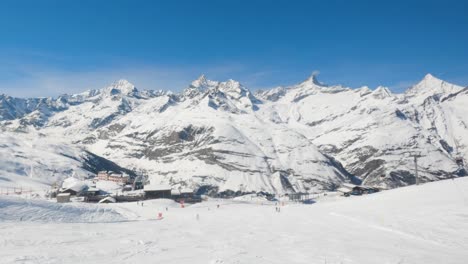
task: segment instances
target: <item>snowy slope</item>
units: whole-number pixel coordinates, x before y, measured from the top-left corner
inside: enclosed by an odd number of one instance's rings
[[[0,222],[17,222],[24,221],[29,222],[52,223],[68,223],[113,222],[127,220],[126,218],[110,208],[98,207],[97,205],[72,203],[68,204],[58,204],[55,202],[40,200],[23,199],[21,198],[4,196],[0,196]]]
[[[423,156],[420,160],[421,174],[423,180],[433,180],[448,177],[459,169],[454,162],[454,157],[445,151],[441,140],[447,141],[452,137],[448,135],[435,135],[432,127],[425,124],[420,117],[440,108],[439,102],[426,107],[419,104],[422,97],[430,95],[428,101],[434,96],[450,96],[450,92],[459,91],[461,87],[454,86],[428,75],[407,93],[414,95],[420,90],[427,86],[428,91],[421,92],[419,97],[392,94],[387,88],[379,87],[373,91],[365,87],[358,89],[344,88],[340,86],[324,86],[310,78],[301,84],[287,88],[282,97],[273,101],[267,101],[260,112],[267,118],[274,122],[287,124],[290,128],[300,132],[313,141],[320,149],[338,159],[349,172],[361,178],[368,184],[377,184],[386,187],[394,187],[414,183],[413,163],[410,156],[419,153]],[[448,118],[439,120],[439,125],[446,126]],[[456,108],[463,112],[463,106],[457,104]],[[468,132],[465,127],[461,131]]]
[[[37,138],[29,131],[36,130],[48,139],[54,139],[87,150],[123,166],[147,174],[152,182],[192,188],[202,187],[213,192],[232,191],[237,192],[264,191],[274,193],[301,191],[317,192],[334,189],[343,182],[361,179],[367,184],[391,188],[413,184],[415,180],[412,154],[422,155],[419,161],[421,181],[430,181],[467,174],[454,162],[458,157],[468,159],[466,105],[468,94],[463,88],[428,75],[403,94],[393,94],[388,88],[378,87],[374,90],[364,87],[356,89],[320,83],[314,75],[296,85],[253,93],[239,82],[232,80],[222,82],[208,80],[203,74],[179,94],[149,90],[141,91],[127,81],[121,80],[100,90],[90,90],[80,94],[62,96],[58,99],[18,99],[2,96],[0,107],[0,127],[14,138]],[[45,161],[43,165],[51,169],[57,165]],[[6,143],[5,149],[14,148]]]
[[[46,223],[28,222],[0,222],[0,258],[4,264],[15,263],[142,263],[146,262],[183,263],[321,263],[363,263],[464,264],[467,258],[468,226],[468,178],[454,179],[396,189],[366,196],[345,198],[332,202],[320,202],[311,205],[297,204],[284,204],[280,213],[276,213],[274,202],[215,200],[181,208],[164,200],[140,206],[135,203],[89,206],[89,211],[100,212],[110,210],[116,211],[134,221],[110,223],[57,223],[52,219]],[[164,218],[156,222],[158,213],[162,213]],[[7,214],[13,213],[9,208]]]
[[[45,189],[51,188],[49,184],[58,183],[65,178],[72,176],[83,179],[93,176],[94,178],[96,172],[103,169],[131,172],[123,168],[78,146],[72,144],[64,138],[51,137],[32,129],[25,132],[2,131],[0,135],[0,188],[9,187],[31,189],[37,192],[41,192]]]

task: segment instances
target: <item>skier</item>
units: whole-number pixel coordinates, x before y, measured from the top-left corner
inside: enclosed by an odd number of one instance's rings
[[[196,219],[198,222],[199,218],[199,214],[196,214]]]

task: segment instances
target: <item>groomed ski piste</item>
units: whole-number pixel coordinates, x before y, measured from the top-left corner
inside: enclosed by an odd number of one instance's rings
[[[229,200],[211,200],[183,208],[171,200],[149,200],[142,203],[98,204],[84,204],[80,203],[58,204],[44,200],[0,196],[0,263],[97,263],[102,264],[113,263],[307,263],[425,263],[468,263],[468,178],[452,179],[396,189],[370,195],[344,198],[330,194],[311,204],[280,203],[280,213],[275,210],[275,203],[256,198],[246,197]],[[164,217],[157,221],[160,212]]]

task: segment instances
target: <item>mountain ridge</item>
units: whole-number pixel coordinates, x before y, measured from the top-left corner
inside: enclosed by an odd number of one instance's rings
[[[194,188],[204,187],[219,192],[228,191],[285,193],[295,191],[317,192],[334,189],[343,182],[361,180],[368,184],[391,188],[413,184],[415,180],[410,154],[419,151],[425,154],[421,161],[421,181],[429,181],[465,174],[454,160],[459,156],[466,158],[468,154],[468,139],[464,135],[468,121],[463,113],[468,97],[461,87],[438,79],[429,74],[405,93],[395,94],[385,87],[380,86],[373,90],[367,87],[353,89],[337,85],[324,85],[312,74],[308,79],[296,85],[253,92],[235,80],[211,81],[203,74],[179,93],[138,89],[126,80],[119,80],[107,87],[77,94],[45,99],[7,99],[0,97],[0,128],[21,138],[22,134],[14,131],[38,131],[49,137],[66,138],[71,143],[127,168],[145,172],[153,183],[161,183]]]

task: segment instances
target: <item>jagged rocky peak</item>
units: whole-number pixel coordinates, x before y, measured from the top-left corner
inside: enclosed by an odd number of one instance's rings
[[[372,96],[377,99],[382,99],[386,98],[393,97],[393,93],[386,87],[382,86],[379,86],[372,92]]]
[[[208,80],[204,74],[201,74],[196,80],[192,81],[188,88],[185,89],[182,93],[183,97],[188,98],[192,98],[201,94],[205,93],[207,90],[216,88],[218,86],[219,82],[210,80]]]
[[[357,89],[356,88],[356,92],[358,92],[359,93],[361,97],[363,97],[367,95],[372,93],[373,91],[367,86],[363,86],[361,87]]]
[[[113,83],[108,87],[104,89],[104,93],[110,95],[120,95],[118,94],[124,95],[128,95],[130,96],[135,94],[138,93],[138,89],[131,83],[125,79],[121,79]]]
[[[203,74],[201,74],[196,80],[192,81],[192,82],[189,87],[190,87],[196,88],[204,86],[207,82],[206,76]]]
[[[205,90],[209,88],[216,87],[219,83],[220,82],[210,80],[206,78],[207,77],[203,74],[202,74],[195,80],[190,84],[189,88],[195,88],[203,90]]]
[[[225,82],[221,82],[219,85],[219,90],[228,95],[234,98],[238,98],[246,96],[251,92],[239,82],[231,79],[230,79]]]
[[[287,91],[286,88],[282,87],[283,86],[279,86],[268,90],[257,90],[254,95],[258,98],[274,102],[278,101],[279,99],[285,95]]]
[[[327,85],[317,80],[318,73],[317,72],[313,72],[307,79],[298,85],[296,86],[301,87],[311,88],[316,87],[328,87]]]
[[[222,82],[214,81],[207,79],[205,75],[202,74],[199,78],[193,81],[188,88],[183,91],[182,95],[186,98],[191,98],[207,93],[214,95],[220,92],[230,98],[237,99],[244,97],[253,97],[252,93],[244,86],[239,82],[232,79]]]

